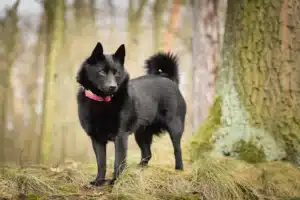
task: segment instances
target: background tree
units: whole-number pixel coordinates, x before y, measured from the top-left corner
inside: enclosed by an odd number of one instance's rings
[[[180,13],[181,0],[172,0],[172,7],[170,13],[170,17],[167,31],[166,32],[164,39],[164,49],[165,51],[169,51],[171,49],[173,42],[175,33],[177,28],[178,28]]]
[[[300,78],[299,57],[300,35],[300,1],[294,0],[266,1],[262,3],[258,1],[243,0],[239,1],[229,0],[228,4],[223,53],[223,59],[217,82],[217,100],[212,111],[209,119],[200,130],[197,148],[206,146],[205,150],[210,150],[217,155],[224,155],[237,157],[252,162],[256,162],[264,160],[280,160],[284,159],[299,164],[300,146],[300,96],[299,89]]]
[[[202,1],[194,0],[192,3],[193,35],[192,48],[193,70],[193,74],[192,81],[193,79],[192,90],[193,99],[192,106],[192,127],[193,131],[196,131],[201,123],[206,119],[207,115],[208,109],[212,103],[215,91],[215,87],[216,73],[219,66],[220,56],[220,50],[223,33],[224,20],[219,20],[224,18],[224,5],[226,5],[226,0],[206,0]]]
[[[146,5],[147,5],[147,0],[138,0],[136,1],[137,5],[137,7],[135,7],[135,1],[133,0],[129,0],[127,17],[128,21],[127,24],[128,33],[127,44],[126,49],[130,49],[130,51],[128,51],[126,60],[128,61],[127,65],[131,66],[132,65],[131,60],[132,62],[135,56],[136,56],[137,48],[137,47],[139,43],[141,32],[141,22],[143,15],[144,10]]]
[[[65,11],[65,2],[62,0],[44,0],[44,10],[46,14],[46,30],[47,34],[46,39],[47,42],[46,47],[47,57],[44,81],[43,110],[42,119],[41,144],[41,162],[43,163],[48,162],[50,150],[51,150],[51,137],[53,133],[53,128],[55,113],[55,104],[56,100],[55,93],[55,83],[57,59],[62,48],[65,24],[64,25]]]
[[[13,64],[18,56],[17,51],[18,40],[19,34],[19,29],[18,24],[19,20],[17,12],[19,4],[20,4],[20,0],[17,0],[12,7],[6,10],[6,14],[5,18],[1,22],[1,37],[6,38],[3,40],[1,40],[1,45],[3,48],[3,52],[1,56],[1,61],[2,61],[0,69],[0,163],[4,162],[5,160],[4,147],[5,149],[5,134],[7,130],[8,110],[13,107],[11,103],[12,103],[12,94],[11,83],[10,81]]]
[[[153,50],[154,52],[159,51],[162,45],[162,32],[161,32],[164,23],[163,18],[164,11],[168,2],[165,0],[156,0],[154,3],[152,10],[153,20],[153,39],[154,44]]]
[[[30,114],[28,135],[30,135],[30,144],[29,155],[31,162],[36,163],[39,161],[40,154],[39,151],[40,149],[39,144],[39,138],[41,127],[40,128],[41,123],[40,114],[37,113],[37,107],[39,103],[38,100],[39,93],[38,86],[38,80],[40,75],[43,70],[43,65],[44,63],[42,58],[44,54],[45,50],[45,44],[42,42],[46,40],[45,33],[45,15],[43,12],[36,32],[37,37],[36,42],[34,46],[34,54],[35,56],[32,63],[31,68],[31,72],[27,78],[28,85],[26,89],[28,96],[29,116]]]

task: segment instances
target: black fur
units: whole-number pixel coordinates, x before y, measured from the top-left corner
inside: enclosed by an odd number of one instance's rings
[[[90,136],[96,156],[98,168],[98,173],[96,179],[90,183],[96,185],[101,185],[105,183],[106,167],[106,145],[108,141],[113,141],[115,145],[115,156],[114,171],[112,184],[125,167],[126,163],[128,134],[135,132],[135,139],[141,150],[141,166],[146,166],[151,158],[151,145],[153,135],[158,134],[164,131],[168,132],[171,138],[174,149],[175,161],[175,168],[181,170],[183,169],[180,143],[182,134],[184,130],[184,124],[186,112],[186,104],[178,88],[179,79],[177,57],[171,54],[161,53],[156,54],[146,61],[147,75],[130,80],[128,74],[124,68],[125,52],[125,48],[122,44],[115,53],[111,55],[103,54],[103,46],[98,42],[90,57],[85,60],[80,68],[77,76],[77,80],[81,86],[79,89],[77,97],[78,105],[78,112],[81,125],[87,134]],[[85,89],[89,89],[94,93],[100,96],[112,96],[111,102],[101,102],[90,99],[85,96]],[[109,90],[113,85],[115,90]]]
[[[146,66],[145,66],[147,74],[152,75],[159,75],[167,77],[176,83],[179,84],[179,79],[178,64],[178,60],[176,56],[170,53],[158,53],[154,55],[147,60],[146,61]]]

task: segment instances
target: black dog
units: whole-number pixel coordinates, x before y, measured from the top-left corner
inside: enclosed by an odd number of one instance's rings
[[[83,63],[77,75],[77,82],[81,85],[77,95],[79,117],[81,125],[87,134],[90,136],[97,160],[98,172],[96,179],[90,183],[98,186],[105,183],[106,165],[106,145],[108,141],[113,141],[115,145],[115,157],[113,178],[111,183],[113,183],[124,168],[126,162],[128,134],[134,132],[136,141],[141,150],[141,160],[140,165],[146,166],[151,158],[151,145],[153,135],[158,134],[164,131],[168,131],[170,135],[174,149],[175,159],[175,169],[183,170],[183,167],[180,142],[184,129],[184,124],[186,112],[186,103],[178,87],[179,80],[177,59],[173,54],[159,53],[153,56],[146,61],[146,65],[147,75],[135,79],[129,80],[129,76],[124,68],[125,50],[124,44],[120,46],[115,53],[111,55],[103,54],[103,46],[98,42],[92,53]]]

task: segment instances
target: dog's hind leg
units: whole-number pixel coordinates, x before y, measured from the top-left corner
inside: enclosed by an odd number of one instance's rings
[[[152,138],[153,136],[150,130],[144,127],[140,127],[135,133],[135,139],[138,145],[141,150],[141,160],[139,164],[139,165],[143,167],[148,165],[148,163],[150,160],[152,156],[151,150]]]
[[[106,142],[101,143],[96,141],[95,139],[92,139],[92,143],[93,149],[95,153],[97,162],[97,166],[98,170],[97,172],[97,176],[95,180],[89,183],[95,186],[100,186],[104,184],[105,183],[106,167]]]
[[[177,118],[175,118],[170,122],[167,124],[167,128],[173,145],[174,150],[175,162],[175,169],[178,170],[183,170],[182,154],[181,147],[181,140],[184,129],[184,124],[180,119],[178,116]]]

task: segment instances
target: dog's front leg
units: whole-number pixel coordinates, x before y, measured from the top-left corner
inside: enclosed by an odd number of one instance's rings
[[[94,139],[92,139],[92,143],[94,151],[96,156],[98,172],[97,170],[97,176],[95,180],[91,182],[90,183],[95,186],[100,186],[104,184],[105,183],[106,167],[106,142],[98,142]]]
[[[126,161],[128,144],[128,134],[123,132],[121,132],[115,139],[114,143],[115,147],[115,156],[114,169],[113,178],[111,182],[112,185],[124,169],[126,165]]]

